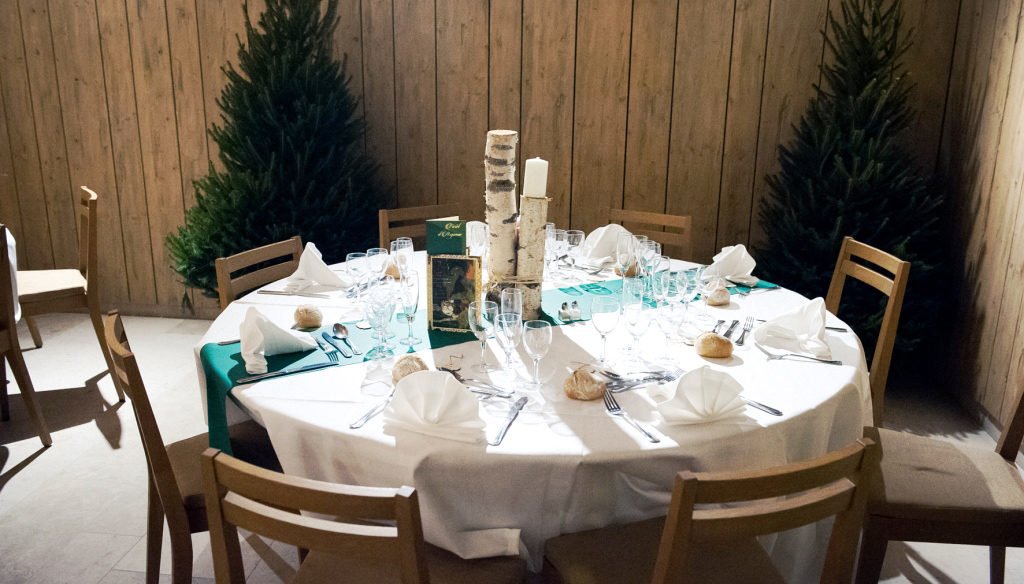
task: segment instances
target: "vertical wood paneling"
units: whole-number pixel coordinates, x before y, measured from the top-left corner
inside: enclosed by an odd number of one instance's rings
[[[637,0],[633,6],[631,39],[628,107],[623,208],[664,213],[668,169],[669,139],[672,102],[673,67],[676,37],[677,0]]]
[[[199,38],[198,23],[194,0],[167,0],[167,17],[178,144],[178,156],[181,169],[181,186],[185,208],[191,207],[195,201],[193,181],[205,175],[208,170],[208,157],[206,135],[207,122],[203,89],[202,67],[199,49]]]
[[[417,0],[394,0],[395,58],[395,85],[397,176],[398,200],[402,206],[428,205],[438,203],[436,68],[436,47],[434,31],[434,3]]]
[[[8,71],[7,49],[9,45],[19,45],[21,41],[10,36],[11,25],[17,24],[17,20],[4,20],[9,16],[5,12],[9,7],[0,4],[0,219],[16,237],[20,238],[24,232],[23,228],[21,207],[18,197],[19,192],[15,172],[15,164],[11,141],[11,133],[8,128],[8,118],[5,100],[4,73]],[[28,240],[22,238],[16,247],[18,265],[23,266],[27,265],[27,256],[24,248]]]
[[[345,63],[345,73],[348,80],[349,91],[361,101],[359,111],[361,115],[365,115],[362,100],[363,93],[362,50],[362,25],[360,0],[340,0],[338,7],[338,23],[333,36],[333,53],[336,59]]]
[[[730,0],[700,0],[689,2],[680,2],[676,46],[670,161],[666,209],[669,214],[691,215],[693,229],[692,243],[695,261],[707,262],[716,251],[715,244],[724,134],[729,68],[730,41],[732,34],[734,1]]]
[[[576,2],[569,0],[524,0],[523,13],[522,100],[522,129],[520,137],[520,150],[524,159],[538,156],[549,161],[547,192],[551,200],[548,211],[548,219],[563,228],[569,225],[573,150],[573,119],[575,54],[576,50]]]
[[[523,10],[522,0],[509,0],[500,2],[491,2],[489,17],[489,78],[488,129],[509,129],[521,132],[521,106],[523,30],[522,26]],[[517,177],[521,175],[523,153],[521,144],[516,153]],[[482,186],[483,176],[482,171],[477,173]]]
[[[588,231],[607,223],[607,217],[599,217],[600,208],[610,206],[621,207],[624,181],[626,122],[628,99],[629,56],[631,24],[630,3],[601,4],[584,2],[578,5],[577,27],[576,82],[575,101],[571,223],[574,228]]]
[[[216,102],[219,98],[226,83],[226,78],[222,71],[229,61],[237,65],[239,41],[245,42],[245,19],[241,3],[222,0],[196,2],[205,110],[208,127],[213,124],[223,127],[222,113]],[[222,168],[219,159],[219,151],[215,143],[207,134],[207,149],[217,168]],[[250,3],[250,15],[255,20],[259,13]]]
[[[437,96],[438,198],[440,203],[458,203],[463,214],[473,218],[483,216],[483,194],[482,151],[479,138],[486,135],[488,119],[488,64],[487,55],[488,23],[488,3],[484,0],[438,0],[436,4],[437,16]]]
[[[396,136],[395,127],[395,64],[393,14],[392,3],[375,0],[362,0],[362,49],[363,101],[367,126],[366,151],[378,164],[378,178],[384,187],[395,193],[397,186]],[[393,206],[397,201],[388,201],[389,206]]]

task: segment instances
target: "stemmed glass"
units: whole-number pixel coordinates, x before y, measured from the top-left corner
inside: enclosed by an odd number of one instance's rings
[[[622,311],[627,323],[627,329],[634,338],[634,343],[625,348],[625,352],[632,355],[639,348],[639,337],[646,330],[648,322],[647,315],[643,311],[646,307],[644,303],[643,295],[645,286],[643,278],[624,278],[622,289]]]
[[[391,255],[398,269],[400,276],[404,277],[410,268],[414,249],[412,239],[407,237],[401,237],[391,242]]]
[[[365,292],[364,287],[364,279],[367,275],[368,269],[365,252],[354,252],[346,254],[345,269],[352,279],[354,283],[355,297],[361,312],[361,320],[355,325],[359,328],[366,329],[371,328],[366,319],[365,312],[362,308],[362,298]]]
[[[532,358],[534,365],[534,380],[532,385],[535,387],[540,387],[541,383],[539,375],[539,365],[540,361],[547,353],[550,347],[552,340],[552,329],[549,322],[538,320],[530,320],[523,323],[523,343],[527,353]]]
[[[469,304],[468,311],[469,324],[472,331],[477,338],[481,343],[481,355],[480,362],[473,367],[474,371],[485,373],[490,371],[486,364],[486,341],[494,328],[496,319],[498,315],[498,303],[491,301],[474,301]]]
[[[545,226],[545,251],[544,255],[545,261],[545,268],[550,272],[552,268],[552,262],[556,256],[556,229],[554,223],[547,223]]]
[[[591,308],[591,323],[600,335],[602,340],[602,349],[599,362],[603,365],[607,362],[606,355],[607,339],[607,335],[615,329],[618,323],[620,311],[620,303],[616,298],[607,296],[599,296],[594,299]]]
[[[629,271],[634,265],[636,254],[636,239],[632,234],[626,233],[620,233],[617,238],[616,245],[616,267],[621,277],[626,278]]]
[[[484,256],[489,236],[489,229],[486,223],[480,222],[471,222],[467,227],[467,242],[469,250],[469,255],[478,256]]]
[[[700,289],[700,293],[703,307],[702,313],[696,319],[705,326],[708,326],[716,320],[708,312],[708,304],[709,298],[721,282],[717,276],[707,277],[704,274],[705,268],[699,268],[697,274]]]
[[[518,345],[522,335],[523,327],[520,315],[512,313],[503,313],[498,315],[496,323],[496,337],[500,344],[506,355],[506,369],[511,373],[513,369],[511,355],[513,351]]]
[[[567,231],[560,229],[554,229],[553,250],[553,256],[552,258],[556,272],[558,271],[559,261],[566,253],[567,245]]]
[[[522,290],[515,288],[507,288],[501,291],[501,297],[500,314],[515,314],[517,318],[522,319],[523,307],[523,297]]]
[[[566,230],[566,244],[568,259],[571,266],[575,267],[578,258],[585,238],[585,233],[580,230]]]
[[[399,296],[404,316],[408,324],[408,337],[404,338],[400,342],[411,347],[423,341],[414,335],[412,326],[415,319],[419,301],[419,284],[417,271],[412,270],[407,270],[398,284]]]
[[[633,345],[630,349],[629,353],[633,356],[634,361],[640,361],[640,338],[648,329],[650,322],[651,311],[645,303],[641,301],[636,303],[625,305],[623,311],[623,315],[626,321],[627,330],[633,338]]]
[[[376,346],[366,353],[364,360],[380,361],[392,355],[391,350],[386,347],[386,328],[395,310],[394,280],[388,276],[382,281],[374,284],[366,291],[365,309],[369,322],[377,334],[378,341]]]

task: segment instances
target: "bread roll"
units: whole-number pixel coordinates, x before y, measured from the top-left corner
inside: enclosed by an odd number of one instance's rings
[[[605,382],[584,366],[573,371],[567,378],[563,384],[563,389],[566,395],[572,399],[586,401],[598,399],[602,396],[606,388]]]
[[[710,358],[726,358],[731,356],[733,345],[731,341],[727,338],[712,332],[705,332],[696,337],[694,344],[698,355]]]
[[[310,304],[304,304],[296,308],[294,315],[296,326],[300,329],[319,328],[323,320],[323,315],[319,308]]]
[[[401,279],[401,273],[399,268],[395,262],[393,257],[389,262],[386,268],[385,275],[392,276],[396,281]]]
[[[624,277],[629,277],[631,278],[636,276],[636,265],[634,262],[629,268],[626,273]],[[615,275],[623,276],[622,272],[617,265],[614,269]]]
[[[708,305],[713,306],[719,306],[728,305],[730,302],[730,294],[727,288],[720,285],[711,292],[708,298]]]
[[[402,378],[412,373],[423,370],[429,369],[425,362],[416,355],[407,354],[399,358],[395,363],[392,370],[392,379],[395,384]]]

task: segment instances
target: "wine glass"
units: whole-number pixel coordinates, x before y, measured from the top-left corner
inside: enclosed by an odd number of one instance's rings
[[[636,239],[632,234],[626,233],[620,233],[617,238],[616,243],[616,267],[621,277],[626,278],[629,271],[634,265],[635,259]]]
[[[666,303],[668,297],[671,292],[671,289],[675,287],[675,275],[666,270],[652,273],[651,277],[652,291],[656,306]]]
[[[700,269],[698,273],[698,279],[700,286],[700,292],[703,309],[701,314],[697,317],[704,326],[709,326],[716,321],[708,312],[708,303],[710,296],[717,288],[720,284],[720,280],[717,275],[708,277],[704,275],[704,269]]]
[[[345,264],[346,271],[352,279],[355,293],[356,303],[361,313],[360,320],[356,326],[364,330],[370,327],[366,319],[365,312],[362,308],[362,297],[365,291],[363,281],[367,274],[368,269],[365,252],[351,252],[346,255]]]
[[[391,242],[391,256],[399,272],[400,277],[404,277],[409,270],[411,265],[413,253],[413,243],[411,239],[402,237]]]
[[[403,313],[408,325],[408,337],[404,338],[400,342],[406,345],[412,346],[422,342],[422,340],[414,336],[412,325],[415,319],[419,301],[419,283],[417,271],[411,270],[407,270],[398,283],[399,299],[401,302]]]
[[[513,369],[511,355],[513,351],[518,345],[522,335],[522,321],[520,315],[512,313],[503,313],[498,315],[496,322],[496,337],[506,355],[506,368],[510,373]]]
[[[620,303],[616,298],[608,296],[599,296],[593,300],[591,307],[591,323],[600,335],[602,340],[602,348],[601,355],[599,360],[602,365],[606,364],[606,357],[607,335],[615,329],[618,323],[620,311]]]
[[[379,277],[383,276],[386,270],[389,259],[388,250],[383,248],[371,248],[366,251],[366,257],[368,265],[368,271],[371,277]]]
[[[485,373],[490,371],[486,364],[486,341],[493,330],[498,313],[498,303],[491,301],[474,301],[469,304],[468,311],[469,324],[472,331],[477,338],[481,343],[481,355],[480,362],[473,367],[474,371]]]
[[[556,229],[554,223],[547,223],[545,226],[545,251],[544,255],[545,261],[545,267],[549,273],[552,268],[552,262],[555,258],[556,250]]]
[[[553,260],[556,272],[557,272],[559,264],[557,263],[565,256],[567,247],[566,241],[567,233],[565,230],[555,228],[554,233]]]
[[[644,283],[642,278],[622,278],[622,306],[625,307],[626,305],[643,302]]]
[[[381,361],[393,353],[386,347],[386,327],[395,311],[395,295],[393,289],[394,280],[388,276],[382,281],[375,284],[368,289],[366,294],[365,307],[366,314],[371,326],[377,334],[377,345],[366,353],[364,360]]]
[[[539,362],[547,353],[550,347],[552,340],[552,329],[549,322],[538,320],[530,320],[523,323],[523,343],[527,353],[533,359],[534,369],[534,376],[533,387],[540,387],[541,383],[539,375]]]
[[[515,314],[520,319],[522,318],[523,308],[523,297],[522,290],[515,288],[505,288],[501,293],[501,298],[500,314]]]
[[[649,306],[642,302],[625,305],[623,309],[623,316],[626,322],[628,332],[633,338],[633,345],[629,348],[628,352],[633,356],[633,360],[640,361],[640,338],[648,329],[650,323],[651,311]]]
[[[469,249],[469,255],[478,256],[483,256],[486,250],[489,234],[489,228],[487,224],[482,222],[474,221],[467,224],[467,242]]]
[[[575,267],[579,255],[585,238],[585,233],[580,230],[566,230],[566,249],[569,262],[572,267]]]

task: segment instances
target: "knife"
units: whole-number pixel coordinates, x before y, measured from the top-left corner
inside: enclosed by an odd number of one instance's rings
[[[315,298],[321,298],[326,299],[331,297],[324,293],[306,292],[291,292],[272,290],[258,290],[256,294],[291,296],[295,296]]]
[[[353,355],[351,351],[344,344],[340,345],[334,342],[334,339],[326,332],[322,332],[322,338],[328,343],[336,349],[346,358],[351,358]]]
[[[734,319],[728,328],[725,332],[723,336],[727,338],[731,337],[731,333],[732,334],[739,323],[740,320]]]
[[[324,363],[315,363],[293,368],[286,369],[279,371],[254,375],[241,378],[236,381],[236,385],[250,383],[266,379],[325,368],[339,365],[340,363],[330,362]]]
[[[519,398],[513,405],[504,423],[494,441],[488,443],[494,446],[500,445],[507,431],[527,402],[527,397],[524,396]]]
[[[783,414],[781,411],[756,401],[740,396],[740,399],[748,405],[766,412],[772,415],[778,416],[782,416]]]

